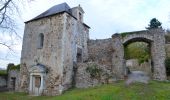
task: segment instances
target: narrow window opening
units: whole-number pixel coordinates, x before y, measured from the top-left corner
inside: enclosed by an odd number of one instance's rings
[[[16,78],[15,77],[11,77],[11,89],[14,90],[15,90],[16,82]]]
[[[43,33],[40,33],[38,39],[38,49],[44,48],[43,47],[44,37]]]
[[[77,62],[82,62],[82,49],[81,48],[77,48]]]

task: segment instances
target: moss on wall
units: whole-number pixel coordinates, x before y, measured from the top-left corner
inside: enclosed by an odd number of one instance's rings
[[[12,64],[14,65],[8,65],[7,70],[7,72],[11,70],[20,70],[20,64],[16,65]]]

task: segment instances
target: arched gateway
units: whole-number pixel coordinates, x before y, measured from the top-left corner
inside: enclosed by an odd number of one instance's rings
[[[150,30],[140,31],[127,33],[123,35],[119,34],[114,34],[112,37],[113,43],[112,41],[114,52],[112,56],[112,64],[115,72],[118,78],[123,78],[125,74],[125,68],[124,51],[124,47],[130,43],[135,42],[147,42],[150,46],[151,57],[152,61],[153,71],[153,78],[155,79],[162,80],[166,80],[166,72],[164,63],[166,55],[165,50],[165,39],[164,35],[165,35],[164,31],[161,29],[154,29]]]

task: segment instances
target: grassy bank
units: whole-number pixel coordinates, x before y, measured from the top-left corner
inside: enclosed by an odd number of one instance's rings
[[[124,86],[124,82],[120,82],[112,84],[99,86],[91,88],[85,89],[72,89],[68,91],[66,91],[63,95],[59,96],[55,96],[51,97],[47,96],[42,96],[36,97],[30,96],[24,93],[11,93],[13,92],[0,93],[0,100],[170,100],[170,83],[168,82],[162,82],[152,81],[147,85],[142,84],[140,83],[132,84],[131,86],[127,87]]]

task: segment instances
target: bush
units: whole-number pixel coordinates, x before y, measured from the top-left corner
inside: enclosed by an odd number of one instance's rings
[[[5,70],[0,70],[0,76],[4,76],[7,75],[7,71]]]
[[[91,78],[100,78],[102,70],[103,69],[98,68],[96,64],[92,64],[94,65],[91,65],[86,68],[86,72],[90,73]]]
[[[14,63],[9,63],[7,67],[7,72],[11,70],[20,70],[20,64],[16,65],[12,64]]]
[[[165,62],[166,72],[169,77],[170,75],[170,57],[169,57],[167,58],[166,58]]]
[[[135,42],[133,43],[132,43],[126,46],[125,49],[125,59],[138,59],[139,64],[144,63],[142,62],[147,62],[149,58],[150,59],[151,58],[150,55],[150,51],[149,44],[144,42]]]

